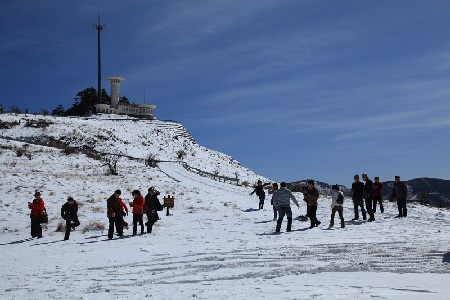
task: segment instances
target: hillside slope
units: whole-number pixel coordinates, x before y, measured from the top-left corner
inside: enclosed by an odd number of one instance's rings
[[[181,161],[193,168],[199,169],[208,173],[230,178],[238,178],[240,182],[246,181],[252,184],[259,178],[267,180],[244,167],[228,155],[209,149],[197,144],[193,138],[181,124],[173,121],[145,120],[124,116],[102,115],[96,115],[91,118],[74,118],[45,116],[1,114],[0,118],[1,138],[63,148],[68,147],[80,149],[88,149],[103,153],[109,153],[139,159],[143,162],[150,155],[154,155],[155,159],[163,161]],[[180,151],[185,152],[181,160],[178,156]]]

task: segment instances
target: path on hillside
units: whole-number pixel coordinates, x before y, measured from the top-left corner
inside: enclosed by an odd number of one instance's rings
[[[214,189],[212,190],[218,190],[228,192],[234,192],[241,193],[245,188],[241,186],[237,186],[232,184],[220,182],[208,177],[202,177],[195,173],[191,172],[187,170],[179,163],[159,163],[158,166],[160,170],[168,176],[175,180],[182,183],[187,186],[194,185],[200,185],[204,187],[209,187]]]

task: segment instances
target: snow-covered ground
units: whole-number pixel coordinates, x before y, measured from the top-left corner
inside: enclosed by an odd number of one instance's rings
[[[17,156],[15,149],[23,147],[20,138],[34,136],[64,136],[74,144],[102,134],[93,144],[96,150],[110,149],[135,157],[144,157],[156,149],[160,159],[175,160],[173,152],[186,148],[188,165],[210,172],[216,170],[231,177],[236,172],[251,183],[261,177],[246,169],[229,157],[190,142],[172,128],[153,127],[153,123],[89,119],[48,118],[56,124],[46,128],[24,127],[24,116],[0,115],[0,120],[10,122],[22,119],[20,126],[1,130],[0,145],[0,216],[2,233],[0,239],[0,299],[191,299],[422,299],[449,299],[450,257],[450,213],[446,210],[410,205],[407,218],[396,219],[396,206],[386,201],[384,214],[377,213],[375,222],[349,221],[353,216],[352,201],[345,202],[346,229],[328,229],[330,213],[330,199],[324,196],[319,199],[318,217],[323,223],[318,228],[308,229],[310,223],[294,220],[292,232],[285,232],[274,234],[275,225],[269,196],[264,210],[258,210],[258,197],[248,195],[253,189],[217,181],[188,171],[178,163],[160,163],[158,168],[148,168],[142,161],[123,158],[119,161],[119,176],[105,175],[101,162],[79,154],[66,155],[60,149],[29,144],[27,150],[32,159]],[[117,188],[122,189],[122,198],[128,202],[134,189],[140,189],[144,194],[149,186],[155,186],[161,193],[160,200],[166,195],[175,196],[175,207],[167,217],[163,211],[151,234],[131,236],[131,229],[125,232],[125,238],[108,240],[106,232],[87,225],[97,223],[107,226],[106,199]],[[45,227],[42,239],[31,239],[27,203],[33,198],[34,189],[41,189],[51,221]],[[63,241],[63,232],[55,231],[61,220],[59,210],[70,194],[78,201],[81,226],[71,233],[70,241]],[[307,209],[301,200],[300,210],[293,206],[294,216],[303,215]],[[131,215],[125,219],[131,223]]]

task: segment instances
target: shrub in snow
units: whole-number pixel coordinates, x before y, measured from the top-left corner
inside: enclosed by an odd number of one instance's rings
[[[64,222],[61,222],[57,225],[56,232],[65,232],[66,227]]]
[[[104,231],[106,227],[105,224],[99,221],[91,221],[85,225],[82,229],[82,232],[85,233],[89,231]]]

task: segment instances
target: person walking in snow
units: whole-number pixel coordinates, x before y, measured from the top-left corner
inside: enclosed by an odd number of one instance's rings
[[[343,193],[339,190],[339,186],[337,184],[332,186],[332,191],[331,189],[332,197],[332,201],[331,206],[332,210],[329,228],[332,228],[334,225],[334,220],[336,212],[338,212],[339,218],[340,218],[341,228],[345,228],[345,223],[343,215],[343,209],[344,197]]]
[[[75,201],[73,197],[68,197],[67,201],[61,208],[61,216],[66,222],[66,226],[64,240],[69,240],[69,238],[71,230],[75,230],[76,227],[80,225],[80,223],[77,215],[78,209],[78,205],[76,201]]]
[[[133,199],[134,197],[133,201],[129,203],[133,210],[132,209],[133,215],[133,235],[134,237],[137,233],[137,224],[139,223],[141,230],[141,235],[144,234],[144,230],[143,217],[145,206],[145,200],[143,196],[141,194],[139,190],[134,190],[132,193]]]
[[[374,177],[373,190],[373,212],[376,213],[377,205],[378,202],[380,206],[380,212],[383,213],[384,211],[384,209],[382,199],[383,184],[379,181],[379,177]]]
[[[259,209],[263,209],[265,197],[264,186],[271,184],[269,183],[265,183],[263,184],[261,180],[258,180],[257,185],[254,189],[250,195],[253,195],[255,192],[259,199]]]
[[[114,225],[118,236],[121,237],[123,236],[123,218],[121,212],[122,211],[121,206],[122,199],[120,198],[121,192],[120,190],[116,190],[113,195],[110,196],[107,200],[107,215],[109,220],[108,239],[112,239],[114,232]]]
[[[153,187],[148,188],[148,193],[145,197],[145,201],[146,213],[148,220],[146,224],[147,228],[147,233],[151,233],[153,225],[159,220],[159,216],[157,212],[162,210],[163,208],[157,196],[161,194]]]
[[[368,223],[369,222],[375,221],[374,214],[373,209],[372,211],[373,199],[373,183],[369,178],[367,174],[368,173],[363,173],[361,178],[365,181],[364,190],[364,194],[363,192],[367,212],[369,215]]]
[[[407,217],[407,205],[406,207],[407,193],[408,193],[406,185],[402,182],[400,180],[400,176],[396,175],[395,178],[394,187],[390,198],[397,201],[398,211],[398,216],[396,217]]]
[[[36,237],[38,238],[42,238],[42,227],[40,223],[40,217],[44,212],[44,200],[42,199],[40,191],[36,190],[34,195],[34,199],[32,202],[28,202],[28,208],[31,209],[30,217],[31,219],[31,234],[32,238]]]
[[[320,225],[321,223],[317,218],[316,213],[317,215],[317,211],[319,194],[318,190],[315,188],[315,184],[314,180],[308,180],[307,183],[307,192],[303,194],[307,203],[307,214],[310,219],[310,226],[309,228],[311,229]]]
[[[275,204],[273,202],[274,194],[277,192],[278,188],[278,183],[274,183],[272,184],[272,188],[269,192],[269,194],[272,194],[271,203],[272,207],[273,205],[273,210],[274,216],[273,221],[277,220],[277,208]]]
[[[279,215],[276,227],[276,232],[280,232],[284,216],[286,215],[288,220],[286,232],[291,232],[292,218],[292,213],[290,205],[290,201],[293,201],[299,209],[299,204],[295,197],[290,190],[286,188],[286,182],[280,182],[280,188],[274,193],[272,198],[274,206],[277,207]]]
[[[366,220],[366,211],[364,207],[363,201],[364,185],[363,183],[359,181],[359,175],[357,174],[355,175],[354,176],[354,181],[352,184],[352,198],[354,206],[354,219],[352,220],[358,220],[359,218],[359,207],[361,207],[361,211],[363,218],[363,220]]]

